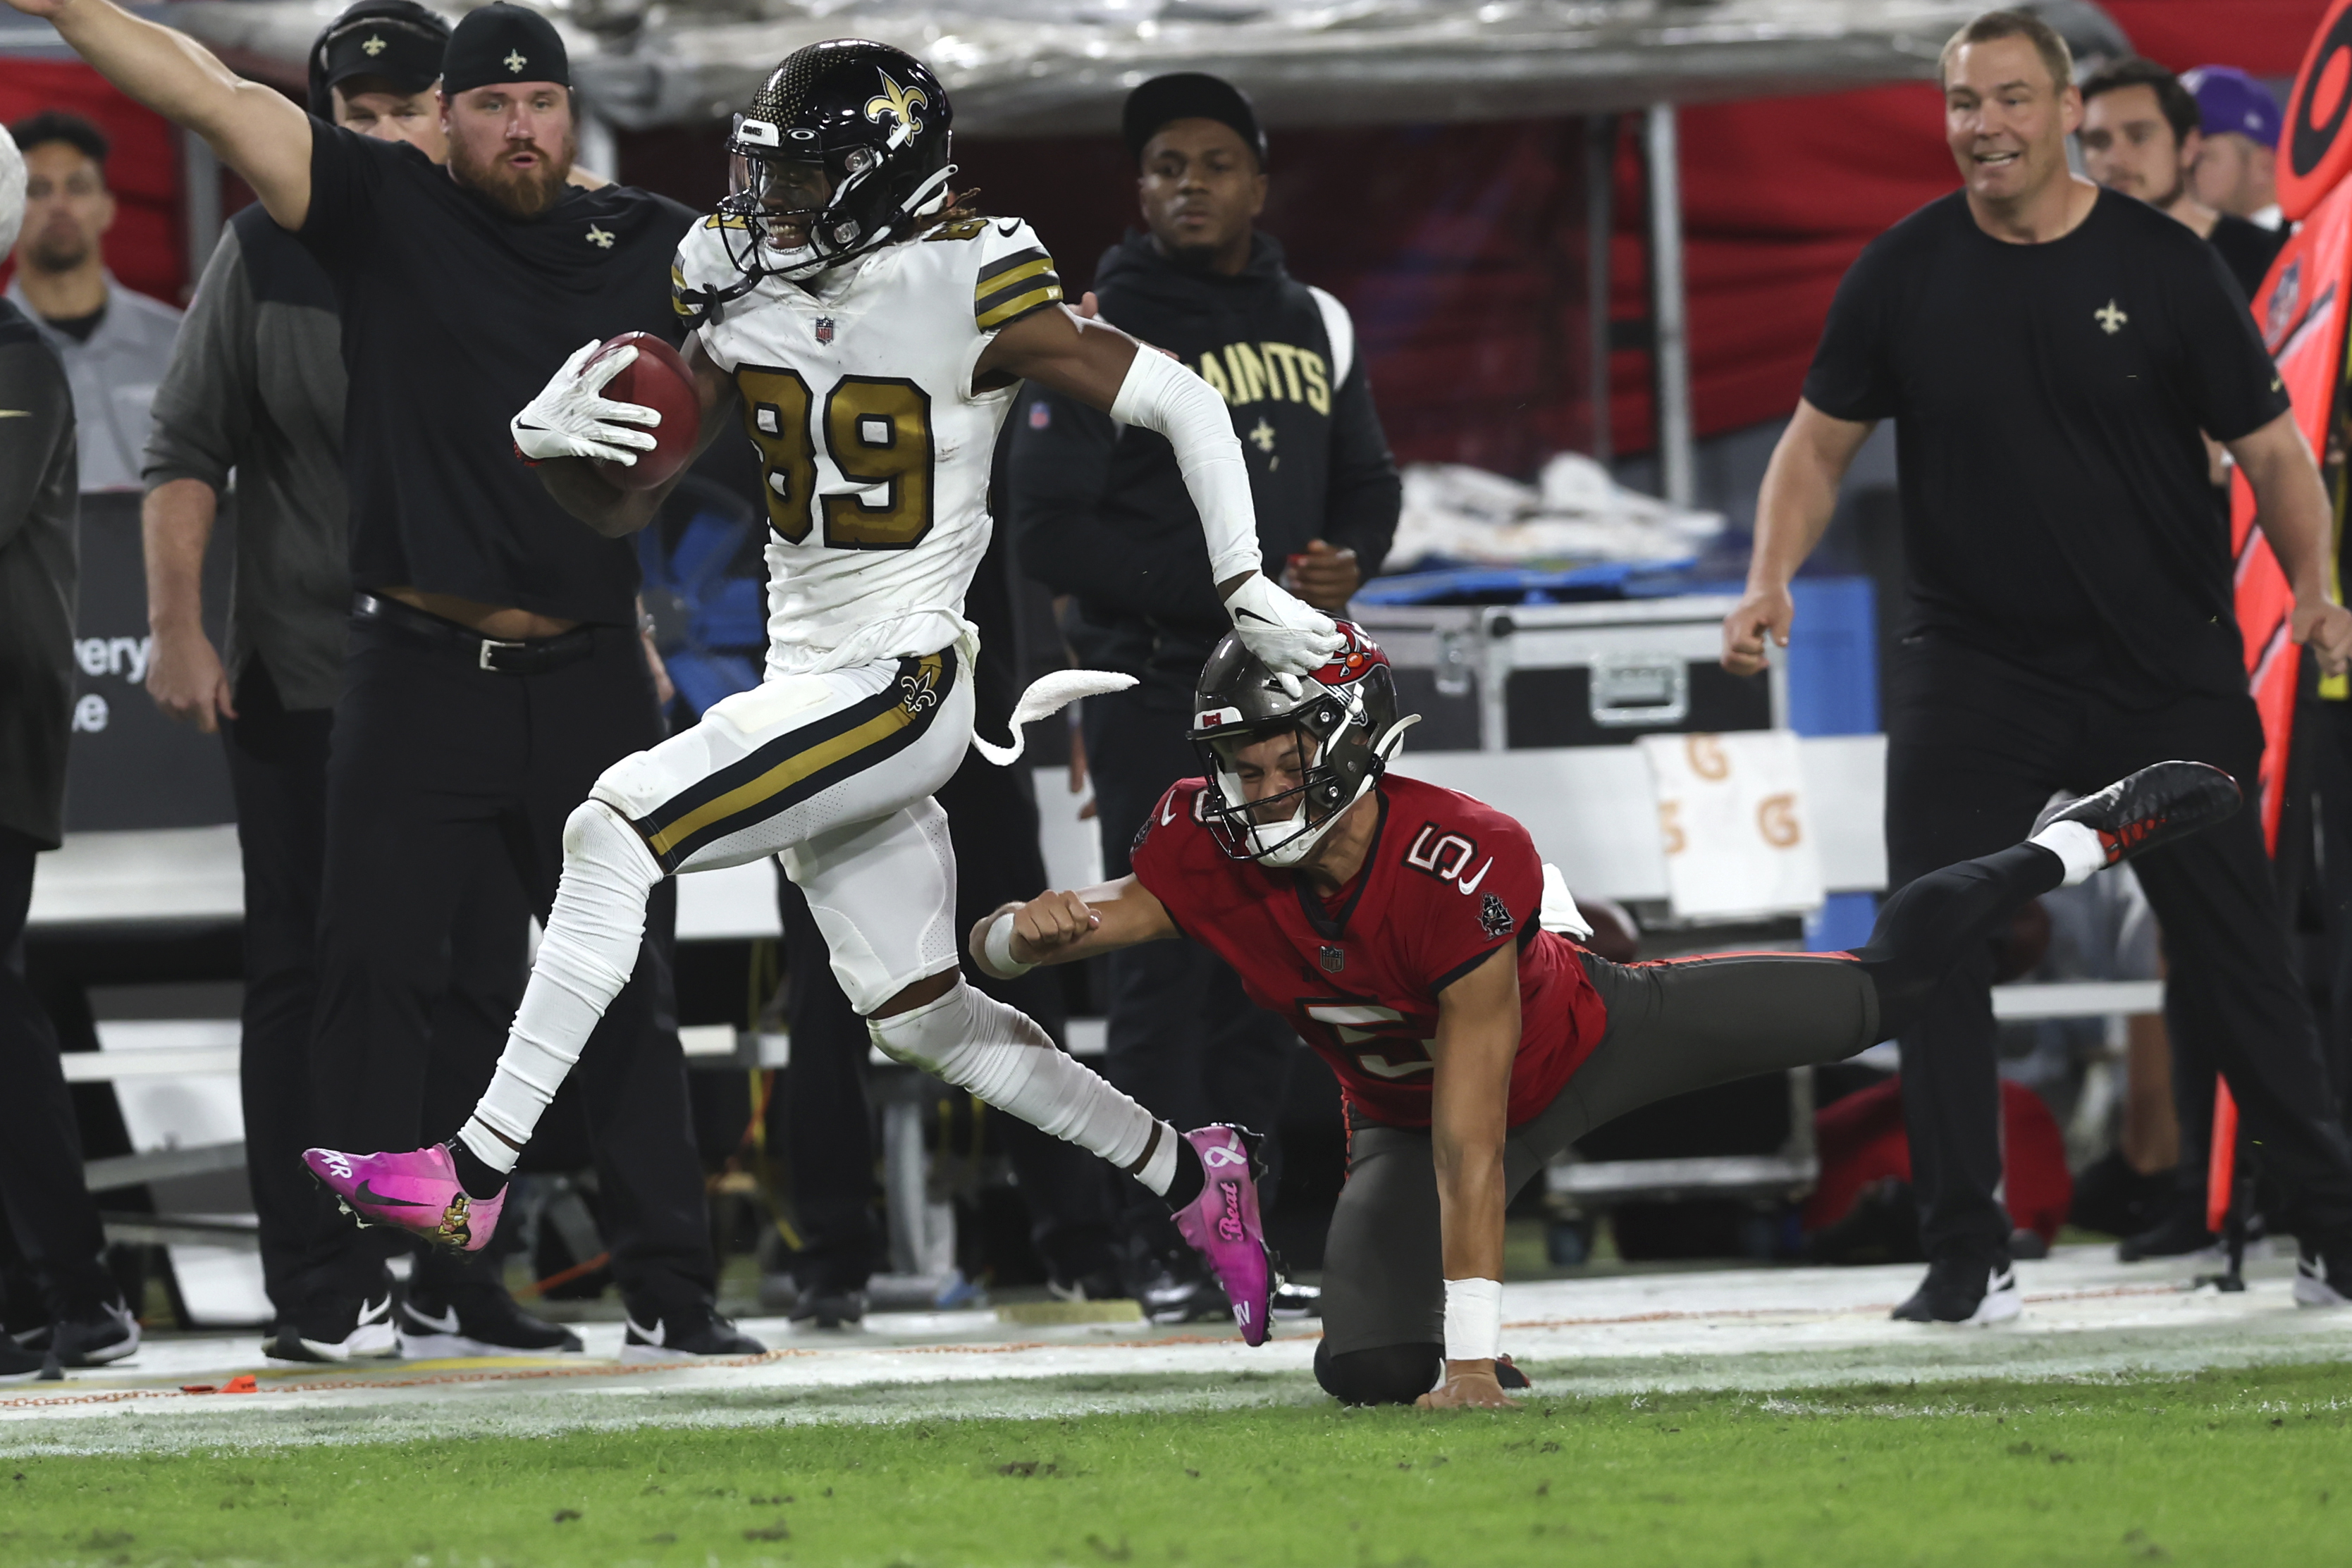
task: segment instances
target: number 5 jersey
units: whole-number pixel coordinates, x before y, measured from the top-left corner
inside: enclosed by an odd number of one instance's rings
[[[800,284],[772,277],[696,327],[704,352],[735,381],[745,431],[760,454],[767,521],[769,676],[838,669],[879,659],[932,653],[970,634],[963,597],[991,538],[987,492],[995,439],[1019,383],[975,391],[974,367],[998,330],[1063,298],[1052,259],[1022,220],[973,218],[941,225],[916,240],[887,246]],[[723,287],[739,277],[721,230],[744,220],[713,214],[688,232],[672,275],[679,313],[693,320],[692,292]]]
[[[1538,926],[1543,866],[1528,835],[1515,820],[1464,794],[1390,773],[1377,785],[1378,834],[1358,879],[1331,898],[1321,897],[1304,877],[1229,857],[1196,814],[1204,779],[1180,780],[1160,801],[1137,837],[1132,871],[1183,932],[1233,966],[1254,1002],[1284,1016],[1336,1071],[1351,1109],[1371,1121],[1404,1127],[1429,1126],[1440,994],[1502,947],[1516,946],[1520,992],[1520,1040],[1511,1076],[1508,1120],[1514,1128],[1542,1112],[1601,1040],[1606,1019],[1572,943]]]

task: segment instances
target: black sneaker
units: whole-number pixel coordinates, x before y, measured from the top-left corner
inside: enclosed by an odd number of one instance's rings
[[[1055,1299],[1068,1302],[1101,1301],[1128,1299],[1128,1293],[1116,1269],[1107,1265],[1102,1268],[1071,1279],[1049,1278],[1046,1288]]]
[[[2022,1301],[2012,1262],[2004,1256],[1987,1261],[1980,1259],[1947,1259],[1932,1260],[1920,1290],[1891,1312],[1894,1320],[1964,1326],[1987,1326],[2016,1319],[2021,1312]]]
[[[1139,1300],[1147,1319],[1155,1324],[1167,1325],[1228,1319],[1232,1309],[1223,1287],[1207,1277],[1189,1278],[1173,1271],[1164,1271],[1146,1283]]]
[[[767,1353],[764,1344],[738,1330],[730,1320],[718,1313],[709,1303],[701,1303],[653,1317],[650,1326],[640,1323],[635,1312],[626,1314],[626,1328],[620,1359],[625,1362],[678,1361],[702,1357],[757,1356]]]
[[[399,1356],[401,1347],[393,1322],[394,1297],[389,1290],[374,1300],[331,1299],[310,1301],[289,1320],[282,1320],[263,1347],[271,1359],[311,1363],[340,1363],[355,1359],[388,1359]]]
[[[2316,1308],[2352,1305],[2352,1249],[2320,1251],[2306,1246],[2300,1250],[2293,1294],[2297,1306]]]
[[[1495,1362],[1496,1382],[1507,1391],[1531,1388],[1531,1381],[1524,1372],[1517,1368],[1509,1354],[1498,1354]]]
[[[90,1316],[68,1320],[61,1324],[47,1324],[19,1336],[17,1342],[24,1350],[46,1358],[53,1354],[60,1366],[70,1368],[97,1366],[121,1360],[136,1353],[141,1341],[140,1324],[122,1302],[101,1303]]]
[[[838,1329],[857,1326],[867,1310],[867,1299],[864,1290],[834,1291],[818,1288],[805,1291],[793,1305],[788,1314],[788,1322],[809,1324],[819,1329]]]
[[[2206,764],[2178,760],[2157,763],[2140,769],[2093,794],[2047,808],[2037,817],[2029,838],[2059,821],[2078,821],[2097,831],[2108,867],[2228,819],[2239,809],[2243,798],[2237,783],[2225,770]]]
[[[41,1377],[47,1364],[45,1356],[26,1349],[13,1337],[0,1333],[0,1384],[30,1381]]]
[[[1300,1320],[1320,1317],[1320,1287],[1292,1282],[1286,1280],[1278,1283],[1271,1297],[1270,1314],[1276,1320]]]
[[[401,1355],[411,1360],[581,1353],[583,1343],[571,1330],[528,1315],[502,1288],[482,1283],[428,1292],[412,1290],[394,1312]]]
[[[2164,1218],[2146,1229],[2124,1239],[2117,1246],[2118,1260],[2127,1263],[2151,1259],[2179,1257],[2200,1253],[2217,1245],[2217,1235],[2205,1227],[2202,1198],[2184,1197]]]

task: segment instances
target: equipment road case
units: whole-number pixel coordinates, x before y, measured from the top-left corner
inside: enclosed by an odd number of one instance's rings
[[[1422,750],[1484,750],[1629,745],[1644,734],[1719,732],[1776,728],[1788,712],[1786,660],[1776,656],[1763,677],[1738,677],[1720,667],[1721,622],[1738,601],[1728,595],[1694,596],[1558,605],[1367,607],[1356,618],[1384,648],[1397,672],[1402,709],[1424,716],[1413,744]]]

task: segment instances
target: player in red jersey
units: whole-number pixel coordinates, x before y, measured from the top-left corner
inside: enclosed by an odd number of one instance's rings
[[[1349,643],[1334,664],[1304,679],[1272,674],[1230,635],[1203,669],[1193,730],[1209,776],[1173,786],[1139,835],[1129,878],[1079,893],[1055,892],[998,911],[972,931],[974,956],[999,975],[1181,935],[1202,942],[1234,967],[1256,1003],[1285,1014],[1340,1078],[1349,1130],[1349,1175],[1328,1238],[1317,1374],[1323,1387],[1347,1402],[1506,1406],[1495,1363],[1507,1197],[1574,1140],[1636,1106],[1716,1082],[1847,1057],[1898,1031],[1969,943],[1985,940],[2032,898],[2229,816],[2241,798],[2229,774],[2200,763],[2165,762],[2044,814],[2028,842],[1919,878],[1887,901],[1869,944],[1846,954],[1739,953],[1621,967],[1581,949],[1571,937],[1591,931],[1519,823],[1471,797],[1386,771],[1405,731],[1386,656],[1356,626],[1339,623]],[[2015,1312],[2013,1272],[1986,1295],[1996,1315]]]

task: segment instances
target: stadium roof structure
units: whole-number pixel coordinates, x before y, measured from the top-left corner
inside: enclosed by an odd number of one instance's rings
[[[572,47],[575,78],[597,112],[625,129],[709,122],[733,112],[783,55],[823,38],[857,34],[900,46],[926,59],[955,97],[958,131],[983,137],[1113,132],[1123,95],[1146,78],[1179,68],[1213,71],[1249,89],[1271,126],[1454,121],[1637,110],[1654,104],[1774,96],[1932,77],[1941,43],[1982,5],[1970,0],[574,0],[550,7]],[[326,12],[310,0],[184,0],[159,12],[255,75],[299,84],[304,50]]]

